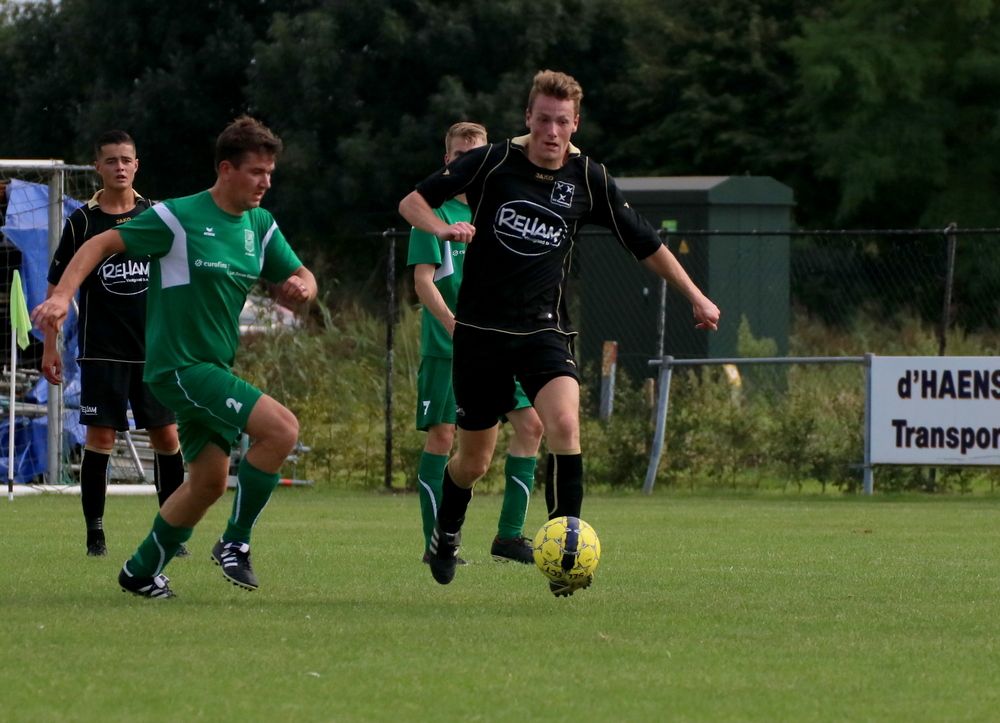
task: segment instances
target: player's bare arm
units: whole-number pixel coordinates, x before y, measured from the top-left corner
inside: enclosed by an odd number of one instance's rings
[[[658,250],[641,262],[681,292],[689,301],[692,305],[693,316],[696,322],[696,328],[712,330],[717,330],[721,313],[718,307],[700,291],[675,257],[666,246],[661,246]]]
[[[66,268],[58,285],[54,287],[49,297],[32,311],[31,317],[35,326],[45,332],[58,333],[66,317],[72,298],[86,277],[104,258],[126,250],[122,237],[116,229],[110,229],[91,238],[81,245]]]
[[[436,215],[431,207],[418,191],[413,191],[402,200],[399,205],[399,212],[408,223],[415,227],[435,235],[438,239],[467,243],[471,242],[475,234],[475,228],[472,224],[465,222],[448,224]]]
[[[44,334],[43,350],[41,368],[43,376],[49,383],[57,385],[61,384],[63,380],[62,371],[62,361],[58,346],[58,334],[46,327]],[[54,285],[50,283],[47,287],[46,299],[51,297]]]
[[[300,266],[278,289],[277,293],[278,301],[283,304],[293,306],[312,301],[316,298],[318,289],[314,275],[304,266]]]
[[[434,275],[437,268],[432,264],[415,264],[414,269],[414,286],[418,298],[423,305],[444,327],[450,335],[454,335],[455,318],[445,301],[434,281]]]

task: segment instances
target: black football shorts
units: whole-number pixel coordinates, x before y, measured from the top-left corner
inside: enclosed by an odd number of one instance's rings
[[[142,379],[145,364],[94,360],[80,361],[81,372],[80,423],[86,426],[109,427],[119,431],[128,431],[127,408],[131,406],[136,428],[143,429],[158,428],[174,423],[175,415],[155,398]]]
[[[497,424],[505,413],[515,408],[515,380],[520,383],[528,399],[532,402],[545,384],[557,377],[568,376],[580,381],[571,337],[553,330],[546,330],[528,334],[514,334],[477,329],[460,324],[456,326],[453,341],[453,384],[457,408],[456,419],[457,426],[468,431],[478,431],[488,429]]]

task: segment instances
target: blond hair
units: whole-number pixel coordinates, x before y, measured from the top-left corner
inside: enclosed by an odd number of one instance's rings
[[[459,139],[472,141],[481,138],[484,142],[487,141],[487,129],[482,125],[477,123],[464,121],[453,124],[448,130],[445,137],[446,154],[450,154],[454,141]]]
[[[575,114],[579,115],[583,93],[581,85],[571,76],[561,72],[546,69],[538,72],[534,77],[532,87],[529,93],[527,109],[531,111],[535,99],[539,94],[555,98],[559,100],[571,100],[574,104]]]

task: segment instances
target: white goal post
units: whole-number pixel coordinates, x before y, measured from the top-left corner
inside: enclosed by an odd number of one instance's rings
[[[88,199],[99,186],[94,166],[67,164],[58,159],[0,159],[0,185],[14,179],[32,182],[45,183],[48,187],[47,224],[48,258],[52,257],[58,245],[64,223],[63,198],[67,189],[67,178],[73,179],[71,191],[76,195],[84,196],[81,200]],[[63,480],[63,408],[62,387],[50,386],[47,403],[48,420],[61,420],[58,424],[48,423],[46,481],[50,484],[57,484]],[[8,400],[12,406],[16,400]]]

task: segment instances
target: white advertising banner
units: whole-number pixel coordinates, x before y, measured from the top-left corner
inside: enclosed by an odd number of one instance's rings
[[[872,464],[941,465],[1000,465],[1000,357],[884,357],[874,356],[871,368],[871,459]]]

